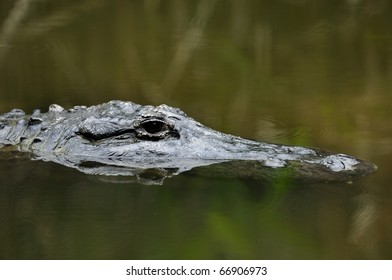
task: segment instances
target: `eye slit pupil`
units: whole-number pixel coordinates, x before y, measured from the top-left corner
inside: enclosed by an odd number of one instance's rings
[[[154,134],[159,132],[162,131],[163,127],[164,127],[164,123],[159,121],[150,121],[143,123],[143,125],[142,125],[145,131],[151,134]]]

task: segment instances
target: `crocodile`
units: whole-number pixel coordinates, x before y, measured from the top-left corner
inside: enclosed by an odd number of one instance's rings
[[[148,184],[162,184],[164,178],[170,177],[195,168],[204,166],[210,176],[216,169],[216,174],[225,174],[229,177],[235,176],[252,177],[264,179],[276,178],[280,173],[288,174],[296,180],[324,182],[341,181],[351,181],[376,171],[376,166],[371,162],[340,153],[334,153],[314,148],[275,144],[250,140],[217,131],[198,122],[179,109],[165,105],[153,106],[115,100],[102,104],[88,107],[84,106],[77,106],[67,109],[55,104],[50,105],[48,111],[44,113],[37,109],[31,114],[26,114],[22,109],[14,109],[0,116],[0,150],[27,152],[32,159],[49,161],[74,168],[87,174],[111,176],[127,176]]]

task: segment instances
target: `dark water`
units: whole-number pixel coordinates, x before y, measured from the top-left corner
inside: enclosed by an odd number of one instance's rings
[[[137,103],[157,105],[163,103],[180,108],[203,123],[218,130],[245,137],[279,143],[318,147],[354,155],[375,162],[379,168],[375,174],[351,184],[295,185],[282,181],[267,183],[238,179],[203,178],[184,173],[166,180],[162,186],[146,186],[135,183],[110,181],[51,163],[0,155],[0,258],[9,259],[246,259],[392,259],[392,128],[392,5],[390,1],[375,0],[317,1],[143,1],[100,0],[70,1],[3,0],[0,4],[0,113],[17,107],[29,112],[35,108],[45,110],[49,104],[58,103],[65,107],[96,104],[115,99],[130,100]]]

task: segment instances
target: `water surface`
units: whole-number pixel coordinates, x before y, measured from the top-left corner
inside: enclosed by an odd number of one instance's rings
[[[0,112],[22,107],[27,113],[36,108],[45,111],[52,102],[66,107],[96,104],[116,99],[156,105],[163,103],[180,108],[192,117],[217,130],[262,141],[316,147],[352,155],[375,162],[379,168],[375,174],[350,184],[293,184],[283,179],[268,183],[242,179],[211,178],[184,173],[165,180],[162,186],[150,186],[87,175],[54,163],[30,160],[28,156],[10,157],[0,152],[0,258],[5,259],[390,259],[392,255],[392,192],[390,187],[392,154],[392,39],[390,31],[392,24],[392,7],[389,1],[123,1],[94,0],[76,1],[18,1],[2,0],[0,6]]]

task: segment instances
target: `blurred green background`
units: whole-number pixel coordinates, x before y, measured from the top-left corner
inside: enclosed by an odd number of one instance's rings
[[[392,160],[392,31],[392,2],[384,0],[266,0],[262,1],[218,0],[185,1],[67,0],[1,0],[0,5],[0,113],[19,107],[29,113],[36,108],[44,110],[53,102],[66,107],[77,105],[92,105],[116,99],[156,105],[163,103],[180,108],[189,115],[215,129],[249,138],[287,144],[314,146],[355,155],[375,162],[380,167],[375,175],[350,185],[295,186],[279,181],[266,186],[240,180],[213,180],[182,175],[168,180],[160,187],[153,187],[103,182],[53,164],[19,159],[1,160],[0,219],[4,229],[0,234],[0,258],[296,258],[392,258],[392,193],[390,188]]]

